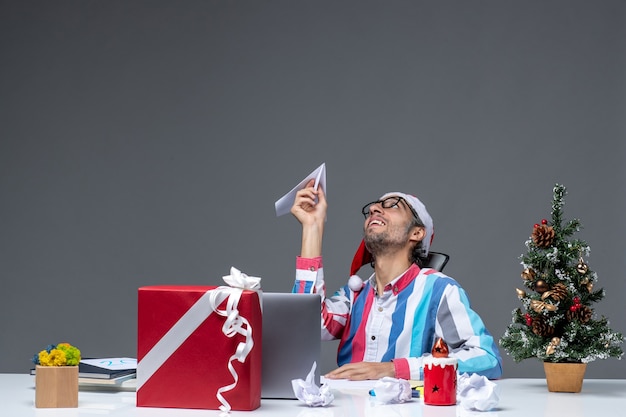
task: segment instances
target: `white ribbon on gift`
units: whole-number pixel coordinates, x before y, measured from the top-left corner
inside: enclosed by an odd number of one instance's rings
[[[239,377],[231,363],[236,360],[243,363],[254,345],[252,334],[252,329],[247,319],[239,315],[238,304],[244,290],[260,291],[260,282],[261,278],[248,276],[232,266],[231,275],[222,277],[224,281],[231,286],[221,286],[206,292],[168,331],[139,362],[137,372],[137,391],[160,367],[205,320],[208,316],[214,312],[226,318],[222,330],[225,335],[230,338],[238,334],[245,336],[245,341],[239,343],[234,353],[229,359],[228,368],[234,380],[231,384],[219,388],[216,395],[221,403],[220,410],[226,412],[230,411],[231,407],[222,394],[236,387]],[[228,298],[225,309],[220,310],[219,306]]]

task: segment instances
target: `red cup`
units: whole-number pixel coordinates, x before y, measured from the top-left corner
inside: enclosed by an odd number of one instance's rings
[[[424,404],[431,405],[456,405],[457,373],[457,360],[453,358],[444,358],[424,357]]]

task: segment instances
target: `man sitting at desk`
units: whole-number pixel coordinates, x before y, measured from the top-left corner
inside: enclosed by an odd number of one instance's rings
[[[304,189],[297,193],[291,212],[302,225],[302,246],[300,255],[296,261],[296,278],[293,292],[320,293],[322,301],[322,340],[340,339],[337,358],[339,367],[324,376],[331,379],[347,378],[353,380],[379,379],[386,376],[417,380],[422,379],[423,355],[431,352],[435,339],[441,337],[449,346],[450,356],[458,359],[458,372],[478,373],[492,379],[500,377],[502,373],[501,358],[496,344],[478,314],[471,309],[469,301],[464,291],[454,279],[432,269],[419,267],[428,253],[433,234],[433,222],[425,207],[416,197],[396,192],[386,194],[379,200],[366,205],[362,211],[365,217],[364,240],[353,261],[352,275],[371,258],[375,272],[366,282],[353,278],[331,297],[326,297],[323,273],[322,243],[327,207],[324,191],[320,188],[314,189],[312,179]]]

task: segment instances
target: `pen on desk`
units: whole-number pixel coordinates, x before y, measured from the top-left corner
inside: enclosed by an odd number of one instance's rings
[[[416,387],[411,389],[411,394],[412,398],[420,398],[421,394],[421,389],[420,391],[419,387]],[[370,389],[372,390],[369,390],[369,395],[372,396],[376,396],[374,389]]]

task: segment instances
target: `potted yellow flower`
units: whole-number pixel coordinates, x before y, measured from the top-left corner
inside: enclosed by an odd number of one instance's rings
[[[80,349],[67,343],[60,343],[56,345],[50,345],[45,349],[34,355],[33,360],[36,366],[35,379],[35,406],[38,408],[73,408],[78,406],[78,365],[81,359]]]

